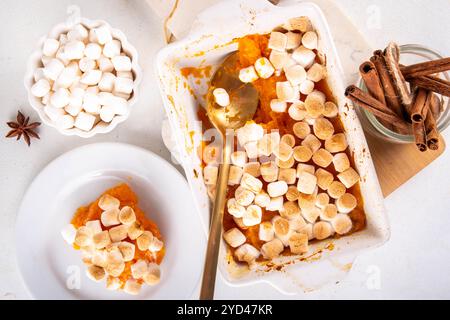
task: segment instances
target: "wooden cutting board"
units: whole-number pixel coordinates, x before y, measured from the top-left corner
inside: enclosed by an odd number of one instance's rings
[[[417,150],[415,144],[398,144],[388,143],[380,139],[374,137],[369,134],[365,134],[374,163],[383,193],[384,197],[386,197],[427,166],[436,159],[444,152],[446,147],[442,138],[439,149],[435,151],[427,151],[423,153]]]

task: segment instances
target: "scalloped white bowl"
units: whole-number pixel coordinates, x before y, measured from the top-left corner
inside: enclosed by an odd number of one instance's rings
[[[55,25],[51,30],[48,35],[41,37],[38,43],[37,48],[28,59],[27,70],[24,80],[24,84],[28,94],[29,103],[38,114],[42,122],[47,125],[56,128],[61,134],[70,136],[75,135],[84,138],[88,138],[100,133],[106,133],[110,132],[119,124],[125,121],[128,117],[132,107],[138,101],[139,87],[142,77],[142,71],[138,64],[138,55],[137,51],[128,41],[124,33],[117,29],[113,28],[106,22],[102,20],[93,20],[82,18],[75,22],[66,22]],[[61,34],[66,33],[75,25],[79,23],[90,29],[105,25],[110,29],[113,38],[120,40],[122,44],[122,49],[130,58],[132,62],[132,71],[134,75],[134,89],[131,97],[128,101],[128,111],[126,115],[116,115],[110,123],[99,122],[89,131],[84,131],[77,128],[64,129],[60,128],[57,124],[48,117],[44,111],[44,105],[40,99],[31,94],[31,88],[34,83],[34,73],[36,69],[42,67],[42,46],[46,39],[51,38],[58,38]]]

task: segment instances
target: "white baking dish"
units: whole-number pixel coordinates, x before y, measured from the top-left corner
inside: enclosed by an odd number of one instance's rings
[[[195,67],[209,65],[216,66],[228,52],[236,50],[236,44],[230,42],[234,39],[254,33],[264,34],[291,18],[305,15],[310,18],[319,35],[319,50],[326,55],[327,67],[329,76],[328,80],[339,105],[340,114],[355,161],[361,176],[361,190],[364,200],[368,226],[362,231],[346,237],[320,242],[312,245],[312,252],[318,253],[311,259],[291,264],[280,271],[264,272],[264,266],[238,277],[235,270],[227,261],[227,252],[224,242],[221,248],[219,267],[225,279],[232,285],[245,285],[262,281],[267,282],[287,294],[316,289],[325,284],[339,280],[348,272],[354,259],[362,250],[381,245],[388,240],[390,232],[383,204],[383,198],[368,147],[359,121],[353,109],[344,96],[343,77],[338,56],[331,37],[327,23],[319,7],[310,3],[301,3],[283,7],[274,6],[267,2],[259,0],[233,0],[220,3],[200,14],[188,37],[161,50],[157,58],[157,67],[163,100],[180,153],[181,163],[186,173],[198,209],[201,213],[206,228],[209,222],[210,204],[202,178],[201,163],[196,150],[202,134],[201,123],[197,116],[197,107],[206,88],[206,83],[188,82],[199,102],[194,97],[184,85],[180,69],[189,66]],[[277,262],[287,263],[299,257],[284,257]],[[330,242],[334,248],[330,250]]]

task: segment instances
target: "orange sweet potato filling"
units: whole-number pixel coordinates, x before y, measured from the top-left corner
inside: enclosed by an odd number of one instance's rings
[[[103,211],[98,205],[99,200],[101,196],[107,194],[116,198],[120,201],[120,208],[127,206],[131,207],[135,212],[137,221],[142,225],[145,230],[151,231],[154,236],[161,240],[162,238],[160,231],[156,223],[146,217],[145,213],[138,207],[138,197],[126,183],[122,183],[104,192],[99,198],[88,205],[78,208],[71,222],[75,228],[78,228],[85,225],[88,221],[95,220],[99,220]],[[165,246],[156,254],[156,258],[148,251],[140,251],[136,245],[134,260],[127,262],[124,271],[119,278],[124,284],[131,276],[131,265],[135,263],[137,260],[142,259],[159,264],[162,262],[165,254]],[[136,241],[128,238],[124,240],[136,244]],[[110,227],[103,227],[103,229],[110,229]]]

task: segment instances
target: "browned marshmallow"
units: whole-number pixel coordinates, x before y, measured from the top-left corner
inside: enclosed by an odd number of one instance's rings
[[[289,245],[291,253],[296,254],[302,254],[308,252],[309,248],[308,247],[308,235],[303,233],[293,233],[289,239]]]
[[[265,259],[273,259],[277,257],[281,254],[284,249],[284,246],[280,239],[275,239],[273,240],[268,242],[264,244],[261,248],[261,253]]]
[[[338,174],[338,178],[345,186],[345,187],[349,188],[356,184],[359,180],[360,178],[358,173],[352,168],[349,168],[343,172]]]
[[[296,146],[293,150],[293,156],[296,161],[301,162],[307,162],[311,159],[313,154],[311,150],[308,147],[304,146]]]
[[[329,172],[321,168],[318,168],[315,174],[317,178],[317,184],[321,189],[326,190],[327,190],[330,185],[333,181],[334,179],[333,175]]]
[[[334,229],[339,235],[343,235],[351,231],[352,227],[352,222],[348,215],[344,214],[338,214],[332,221],[332,225]]]
[[[338,181],[333,181],[330,185],[327,190],[328,193],[331,198],[336,199],[340,198],[341,196],[345,194],[346,190],[346,189],[345,185]]]
[[[348,213],[350,212],[356,207],[357,203],[357,199],[353,195],[349,193],[346,193],[340,197],[336,202],[336,204],[337,208],[340,213]]]
[[[315,164],[319,166],[324,168],[328,167],[331,163],[333,159],[333,157],[331,153],[326,150],[322,148],[321,148],[314,153],[312,159]]]
[[[332,136],[325,141],[325,147],[329,152],[334,153],[341,152],[345,150],[347,148],[348,144],[344,133],[339,133]]]
[[[307,122],[303,121],[299,121],[301,122],[296,122],[293,126],[293,131],[294,135],[300,139],[304,139],[311,133],[311,129]]]
[[[313,227],[313,234],[316,239],[321,240],[325,239],[331,236],[333,232],[333,229],[329,222],[321,221],[316,223],[315,223]]]
[[[333,162],[335,170],[340,173],[350,168],[350,162],[348,157],[347,154],[343,153],[338,153],[333,156]]]
[[[314,133],[319,139],[324,140],[331,138],[334,133],[334,128],[332,123],[328,120],[324,118],[318,118],[314,123],[313,127]]]
[[[231,247],[236,248],[245,243],[246,239],[245,235],[238,229],[236,228],[232,228],[225,232],[223,236],[225,240]]]

